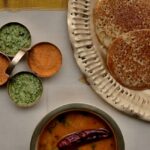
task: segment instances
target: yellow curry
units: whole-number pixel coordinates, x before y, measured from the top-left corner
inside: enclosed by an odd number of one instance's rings
[[[108,126],[103,120],[96,116],[90,113],[86,112],[83,112],[76,111],[72,112],[68,112],[61,115],[57,117],[48,124],[44,129],[41,134],[39,138],[38,145],[38,150],[58,150],[57,145],[57,144],[61,138],[62,139],[65,136],[74,132],[90,129],[95,129],[102,128],[106,129],[111,130]],[[112,136],[110,138],[86,144],[83,145],[79,147],[75,147],[74,150],[117,150],[117,148],[115,138],[116,137]]]

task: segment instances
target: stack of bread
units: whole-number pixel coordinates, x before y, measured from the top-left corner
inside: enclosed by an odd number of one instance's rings
[[[150,88],[150,0],[99,0],[94,10],[94,21],[95,29],[97,36],[99,40],[107,49],[107,63],[108,69],[111,74],[115,79],[117,81],[124,86],[131,89],[137,90],[141,90]]]

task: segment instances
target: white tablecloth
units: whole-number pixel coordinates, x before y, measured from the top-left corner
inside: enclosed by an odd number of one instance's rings
[[[1,26],[8,22],[12,22],[16,21],[22,23],[27,26],[30,31],[32,35],[32,44],[34,44],[43,41],[47,41],[57,45],[60,49],[62,53],[63,57],[63,64],[61,69],[58,74],[51,78],[43,80],[44,92],[42,97],[39,103],[35,106],[31,108],[25,109],[16,107],[11,101],[7,93],[6,87],[0,88],[0,150],[29,150],[31,137],[34,130],[38,122],[49,112],[62,105],[72,103],[83,103],[92,105],[97,107],[109,114],[116,122],[119,126],[122,131],[124,138],[125,142],[126,150],[150,150],[150,124],[130,117],[120,112],[113,108],[105,102],[99,97],[96,94],[89,86],[81,81],[82,75],[76,64],[73,54],[68,35],[67,24],[67,13],[62,11],[58,12],[54,11],[20,11],[16,12],[0,12],[0,26]],[[25,58],[15,68],[13,73],[29,70]]]

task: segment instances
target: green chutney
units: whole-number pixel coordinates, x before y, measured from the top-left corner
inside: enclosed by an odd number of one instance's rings
[[[27,28],[23,25],[19,23],[13,22],[15,23],[11,22],[13,23],[9,23],[3,26],[0,30],[0,51],[6,55],[10,57],[14,57],[18,51],[25,48],[29,48],[31,44],[31,37],[30,33]]]
[[[20,72],[12,77],[8,83],[8,91],[11,98],[13,102],[20,106],[24,107],[31,106],[36,103],[39,99],[42,93],[43,89],[42,83],[40,79],[33,74],[29,72]]]

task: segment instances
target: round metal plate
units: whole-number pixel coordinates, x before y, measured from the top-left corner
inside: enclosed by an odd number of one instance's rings
[[[107,102],[114,107],[119,110],[135,117],[146,121],[150,121],[150,90],[137,91],[126,88],[121,85],[112,77],[107,69],[106,62],[106,57],[107,51],[98,41],[94,30],[93,19],[93,9],[96,4],[97,0],[69,0],[68,9],[68,26],[70,37],[71,42],[73,46],[74,51],[74,56],[79,67],[86,77],[91,86],[97,94],[101,97]]]

